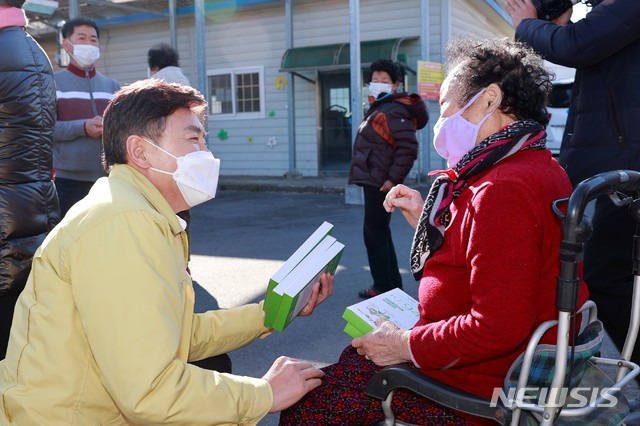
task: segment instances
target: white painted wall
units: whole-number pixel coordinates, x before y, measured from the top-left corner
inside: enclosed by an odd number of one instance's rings
[[[451,36],[455,37],[469,33],[488,38],[499,36],[508,37],[513,37],[514,31],[512,27],[505,21],[491,10],[491,9],[484,1],[478,0],[449,0],[451,3]]]

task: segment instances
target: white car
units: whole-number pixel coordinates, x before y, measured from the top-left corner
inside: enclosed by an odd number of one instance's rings
[[[553,88],[548,100],[547,109],[549,120],[547,127],[547,148],[551,151],[554,156],[558,157],[568,115],[573,85],[573,78],[568,79],[561,79],[553,81]]]

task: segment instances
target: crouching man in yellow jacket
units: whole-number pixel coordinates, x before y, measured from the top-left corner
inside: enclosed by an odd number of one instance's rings
[[[105,111],[103,141],[106,167],[111,170],[108,177],[99,179],[86,197],[74,206],[38,249],[25,290],[17,303],[7,356],[0,364],[0,424],[33,425],[99,425],[157,424],[170,425],[256,424],[265,414],[287,408],[319,384],[323,373],[306,362],[280,357],[261,380],[204,370],[188,363],[236,349],[270,333],[263,325],[262,304],[253,304],[233,309],[194,314],[194,292],[186,267],[187,239],[176,213],[215,197],[220,162],[205,148],[202,123],[207,102],[195,89],[147,79],[120,89]],[[325,275],[315,284],[312,298],[301,314],[308,314],[333,292],[333,277]]]

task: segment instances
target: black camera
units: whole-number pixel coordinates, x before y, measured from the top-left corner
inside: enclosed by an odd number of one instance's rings
[[[550,21],[560,16],[569,9],[573,7],[580,0],[531,0],[536,9],[538,18],[541,19]]]

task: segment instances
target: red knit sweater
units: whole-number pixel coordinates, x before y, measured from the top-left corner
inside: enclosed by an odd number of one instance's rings
[[[546,150],[529,150],[515,154],[471,180],[451,207],[451,221],[445,232],[443,246],[427,261],[419,292],[421,318],[411,333],[410,344],[412,354],[424,373],[438,380],[477,395],[490,398],[494,388],[501,388],[508,369],[517,356],[524,351],[530,336],[541,322],[558,317],[555,305],[556,283],[559,266],[559,249],[561,238],[561,223],[551,210],[552,201],[570,195],[571,185],[565,172]],[[580,305],[587,299],[586,285],[581,283]],[[545,335],[543,342],[553,342],[556,334],[554,329]]]

